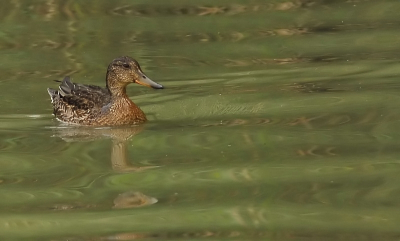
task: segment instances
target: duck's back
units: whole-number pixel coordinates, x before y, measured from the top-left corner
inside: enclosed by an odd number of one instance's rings
[[[91,125],[97,121],[101,116],[103,107],[110,103],[111,99],[111,95],[107,89],[98,86],[78,84],[70,82],[70,77],[65,77],[59,87],[59,90],[48,88],[48,92],[51,98],[56,118],[63,122],[85,125]]]

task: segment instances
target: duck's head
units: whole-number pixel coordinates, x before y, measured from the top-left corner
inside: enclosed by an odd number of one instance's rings
[[[127,56],[122,56],[124,57],[119,57],[113,60],[109,65],[107,71],[107,87],[110,89],[123,87],[124,88],[130,83],[135,83],[156,89],[163,89],[163,86],[153,81],[144,74],[140,67],[138,62],[132,58]]]

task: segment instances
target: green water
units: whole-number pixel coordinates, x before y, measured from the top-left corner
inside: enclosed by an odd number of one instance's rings
[[[0,240],[126,240],[150,239],[159,240],[398,240],[400,217],[400,107],[400,46],[399,1],[345,1],[304,0],[282,1],[241,0],[85,1],[15,1],[3,1],[0,13],[0,90]],[[149,122],[140,127],[108,128],[81,128],[63,125],[54,120],[47,87],[56,87],[55,80],[70,74],[75,82],[103,85],[107,66],[112,59],[126,54],[137,59],[148,77],[167,87],[163,90],[154,90],[135,85],[128,86],[128,94],[147,114]]]

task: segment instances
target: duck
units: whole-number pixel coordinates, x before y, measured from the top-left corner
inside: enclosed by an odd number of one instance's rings
[[[99,86],[73,83],[70,77],[66,76],[61,82],[57,90],[48,87],[47,91],[50,96],[53,107],[53,113],[56,118],[63,123],[80,125],[85,126],[107,126],[136,125],[147,121],[146,114],[126,95],[126,87],[131,83],[135,83],[156,89],[164,89],[164,86],[153,81],[145,75],[137,61],[131,57],[127,56],[123,56],[115,59],[108,65],[106,76],[106,84],[105,88]]]

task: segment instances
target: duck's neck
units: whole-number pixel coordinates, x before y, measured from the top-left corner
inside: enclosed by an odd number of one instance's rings
[[[119,98],[128,98],[127,94],[126,93],[126,86],[107,86],[108,89],[112,98],[114,99]]]
[[[126,88],[125,87],[121,89],[119,89],[115,88],[109,89],[111,93],[111,98],[113,105],[117,107],[117,108],[124,109],[127,111],[140,108],[127,96],[126,92]]]
[[[118,80],[118,76],[114,73],[112,72],[108,72],[106,78],[106,87],[109,91],[112,98],[128,98],[126,94],[126,89],[127,83],[116,81]]]

